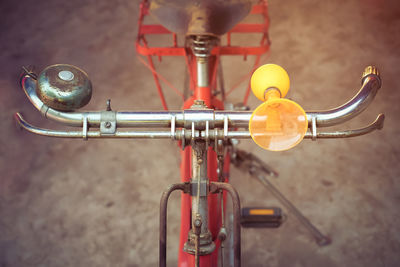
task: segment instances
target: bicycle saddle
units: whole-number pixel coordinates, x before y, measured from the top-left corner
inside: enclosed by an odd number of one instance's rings
[[[164,27],[175,33],[190,35],[221,35],[226,33],[245,17],[251,11],[251,0],[153,0],[150,4],[150,14],[154,16]]]

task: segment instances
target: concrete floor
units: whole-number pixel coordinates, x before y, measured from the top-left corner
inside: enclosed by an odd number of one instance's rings
[[[111,97],[113,108],[119,110],[161,110],[151,73],[137,59],[134,47],[139,2],[126,0],[102,1],[4,1],[0,2],[0,97],[1,101],[0,156],[0,267],[47,266],[155,266],[158,261],[158,205],[162,190],[172,183],[179,181],[179,151],[172,141],[128,140],[64,140],[39,137],[17,129],[12,118],[13,113],[20,111],[35,125],[59,129],[63,127],[41,117],[24,95],[17,82],[21,66],[34,64],[39,71],[49,64],[66,63],[77,65],[89,73],[94,86],[93,97],[86,110],[104,109],[106,100]],[[293,150],[277,153],[263,151],[250,141],[243,141],[240,147],[263,158],[281,174],[273,183],[334,241],[329,247],[319,248],[304,228],[291,215],[280,229],[243,230],[242,266],[400,266],[400,180],[399,111],[400,93],[398,82],[400,59],[400,6],[397,1],[381,0],[322,1],[290,0],[284,1],[270,1],[271,37],[272,43],[271,52],[264,62],[273,62],[286,67],[292,82],[290,97],[300,103],[306,110],[327,109],[343,103],[355,94],[360,84],[360,75],[366,65],[375,64],[381,69],[383,80],[382,88],[372,105],[357,118],[334,129],[357,128],[371,122],[380,111],[386,114],[385,129],[363,137],[341,140],[304,141]],[[248,175],[233,168],[231,174],[232,182],[240,193],[243,206],[275,205],[276,201]],[[175,195],[169,205],[168,260],[171,266],[176,265],[179,222],[179,198]],[[157,64],[163,74],[179,88],[183,82],[184,60],[170,57]],[[227,86],[233,85],[250,65],[253,59],[243,62],[241,58],[223,58]],[[180,109],[181,102],[173,92],[166,88],[166,94],[171,109]],[[228,97],[230,102],[239,102],[244,92],[244,86]],[[254,108],[260,103],[251,95],[250,106]]]

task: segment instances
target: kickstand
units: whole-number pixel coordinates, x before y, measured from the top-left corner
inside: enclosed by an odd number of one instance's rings
[[[300,222],[312,235],[315,239],[317,244],[320,246],[325,246],[331,244],[331,239],[323,234],[301,213],[280,191],[266,178],[265,174],[277,177],[278,173],[265,163],[254,155],[250,153],[238,149],[233,153],[232,161],[236,167],[249,172],[251,176],[258,179],[282,205],[286,207],[287,210],[297,218]]]

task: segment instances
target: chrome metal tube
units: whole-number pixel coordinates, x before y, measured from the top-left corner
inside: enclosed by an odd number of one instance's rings
[[[37,95],[36,90],[37,85],[36,80],[28,75],[26,75],[22,80],[21,84],[24,91],[31,103],[47,118],[57,121],[66,125],[73,126],[82,126],[84,117],[87,117],[90,126],[100,126],[100,112],[84,112],[80,113],[74,112],[63,112],[55,110],[49,107],[42,102]]]
[[[252,111],[215,111],[215,123],[216,127],[223,127],[224,123],[224,118],[227,117],[229,122],[229,126],[232,127],[244,128],[248,128],[249,121],[251,117],[252,113]]]
[[[360,90],[352,99],[342,106],[330,110],[322,111],[315,111],[307,112],[307,117],[310,126],[313,116],[316,120],[316,126],[323,127],[339,124],[351,119],[363,111],[372,101],[380,87],[380,76],[372,75],[364,77],[362,86]],[[72,126],[82,126],[85,116],[90,127],[99,127],[101,120],[101,112],[97,111],[85,112],[61,112],[48,107],[40,100],[36,93],[36,81],[28,75],[22,79],[22,87],[32,104],[47,118]],[[148,111],[128,112],[120,111],[116,113],[116,119],[117,127],[170,127],[172,118],[175,117],[175,127],[185,127],[184,111]],[[225,118],[229,121],[229,127],[234,128],[248,128],[248,124],[252,113],[251,111],[214,111],[214,127],[223,127]]]
[[[44,136],[52,137],[65,138],[83,138],[86,133],[87,138],[125,138],[142,139],[146,138],[153,139],[170,139],[172,136],[171,131],[166,130],[154,131],[117,131],[112,135],[103,135],[98,131],[88,131],[85,133],[82,131],[62,131],[39,128],[30,124],[23,118],[21,114],[17,113],[15,115],[15,119],[18,126],[32,133]],[[249,131],[230,131],[227,136],[228,138],[239,139],[247,139],[251,138]],[[206,139],[206,135],[204,131],[199,132],[197,129],[194,135],[198,138],[201,133],[201,138]],[[180,130],[176,130],[175,135],[178,140],[181,140],[182,136],[182,132]],[[219,130],[217,133],[217,137],[221,139],[224,137],[223,130]],[[192,135],[191,130],[187,130],[184,137],[189,139]],[[215,133],[216,132],[212,131],[208,134],[210,139],[215,139]]]
[[[383,127],[385,117],[384,114],[379,114],[375,121],[373,122],[369,125],[363,128],[351,130],[342,131],[324,132],[316,132],[315,136],[315,139],[314,139],[313,138],[313,134],[311,132],[307,132],[304,137],[306,139],[313,139],[313,140],[318,139],[322,139],[320,138],[326,139],[347,138],[359,136],[367,134],[373,131],[382,129]]]
[[[183,111],[132,111],[134,112],[126,111],[119,111],[116,113],[117,125],[119,127],[148,127],[163,128],[170,127],[171,123],[172,117],[175,117],[175,127],[185,127],[185,117]],[[229,127],[236,128],[248,128],[248,124],[252,113],[251,111],[219,111],[215,110],[214,113],[214,127],[223,127],[224,123],[224,119],[226,116],[229,122]]]
[[[209,74],[208,57],[198,57],[196,58],[197,62],[197,86],[200,87],[208,87],[209,85]]]
[[[170,127],[171,123],[172,117],[175,116],[176,126],[181,128],[183,125],[183,115],[182,111],[158,111],[154,112],[150,111],[144,111],[130,112],[120,111],[116,113],[117,126],[120,127],[166,127],[164,128]]]
[[[43,106],[45,106],[43,102],[41,101],[37,95],[36,91],[37,83],[36,85],[36,80],[31,77],[32,76],[26,75],[21,79],[21,85],[23,90],[30,101],[40,112],[42,110]]]
[[[83,118],[87,117],[89,125],[92,127],[97,127],[100,125],[101,115],[99,111],[80,112],[64,112],[55,110],[45,105],[39,98],[36,93],[36,89],[37,85],[35,80],[29,76],[27,74],[22,81],[22,88],[30,101],[45,117],[70,126],[82,126]],[[184,127],[184,115],[182,111],[119,111],[116,113],[117,127],[170,127],[171,123],[171,120],[175,115],[176,127]],[[215,115],[215,127],[222,127],[224,124],[224,118],[227,117],[231,127],[239,127],[248,128],[248,122],[251,116],[251,112],[247,111],[243,112],[239,111],[214,111]]]
[[[138,139],[142,138],[159,139],[168,139],[174,137],[173,139],[180,140],[184,137],[185,139],[189,139],[193,136],[206,140],[207,139],[207,135],[205,131],[199,131],[197,129],[193,135],[190,129],[183,133],[181,130],[177,130],[173,133],[165,130],[161,131],[117,131],[112,135],[102,135],[100,131],[84,131],[84,127],[82,127],[82,131],[61,131],[39,128],[32,125],[25,121],[21,114],[17,113],[15,115],[16,124],[28,131],[39,135],[52,137],[67,138],[129,138]],[[372,131],[382,129],[384,121],[384,115],[380,114],[373,123],[364,128],[353,130],[329,132],[317,132],[314,138],[345,138],[363,135],[372,132]],[[228,131],[227,138],[232,139],[250,139],[251,137],[249,131]],[[208,133],[208,138],[213,139],[217,138],[222,140],[224,137],[224,130],[219,130],[217,131],[212,131]],[[305,139],[313,139],[313,135],[310,131],[305,134]]]
[[[343,105],[336,108],[324,111],[315,111],[307,112],[307,118],[310,125],[313,117],[317,118],[316,119],[316,125],[319,127],[323,127],[330,126],[342,123],[351,119],[359,114],[368,107],[369,104],[371,103],[379,89],[381,83],[379,77],[374,75],[366,76],[363,81],[363,85],[359,91],[353,98]]]

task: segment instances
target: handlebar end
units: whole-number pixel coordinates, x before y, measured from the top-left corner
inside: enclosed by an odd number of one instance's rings
[[[377,129],[379,130],[383,129],[385,119],[385,115],[381,113],[380,115],[379,113],[377,120],[376,119],[377,123]]]
[[[374,66],[370,65],[365,68],[362,74],[362,84],[363,84],[366,78],[370,76],[372,76],[376,77],[379,82],[379,88],[381,84],[381,81],[380,72],[376,66]]]
[[[21,121],[22,123],[22,115],[18,112],[17,111],[14,115],[15,125],[18,128],[16,129],[22,130],[23,128]]]

